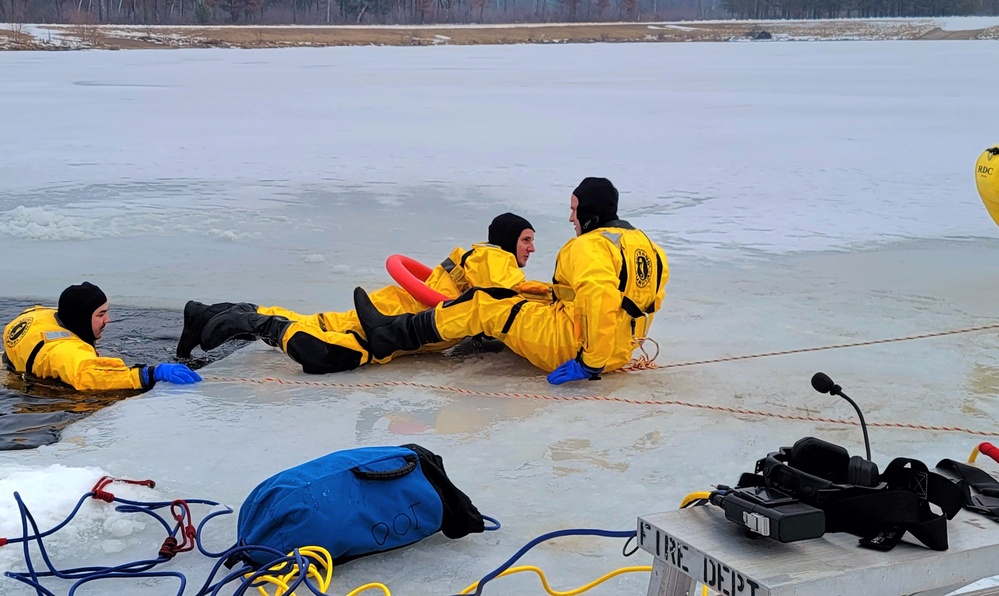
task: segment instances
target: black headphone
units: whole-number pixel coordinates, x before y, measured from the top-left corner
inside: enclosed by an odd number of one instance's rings
[[[756,472],[764,477],[767,485],[785,491],[807,502],[817,500],[820,491],[838,486],[849,485],[874,488],[881,483],[878,467],[875,463],[859,456],[850,456],[845,448],[814,437],[806,437],[799,440],[790,448],[784,447],[757,462]]]

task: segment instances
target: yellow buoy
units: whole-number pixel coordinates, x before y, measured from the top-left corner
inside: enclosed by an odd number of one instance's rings
[[[984,151],[978,159],[976,165],[976,183],[979,194],[992,219],[999,225],[999,146],[995,146]]]

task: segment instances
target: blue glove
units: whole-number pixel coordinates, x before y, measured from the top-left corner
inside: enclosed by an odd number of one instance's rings
[[[547,379],[550,384],[559,385],[567,382],[588,379],[595,379],[602,372],[602,368],[598,369],[589,367],[581,363],[579,359],[573,359],[566,362],[561,365],[548,375]]]
[[[154,381],[162,381],[177,384],[189,384],[198,382],[203,379],[186,365],[177,363],[161,363],[154,366],[142,369],[141,374],[142,380],[144,385],[149,385],[149,375],[152,370],[152,376]]]

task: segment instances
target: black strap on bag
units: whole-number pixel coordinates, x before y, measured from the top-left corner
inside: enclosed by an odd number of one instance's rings
[[[349,469],[354,475],[363,480],[383,481],[401,478],[415,470],[418,464],[417,456],[413,455],[402,458],[407,462],[402,466],[396,470],[380,471],[378,472],[364,471],[357,467]]]
[[[936,468],[944,472],[956,476],[954,483],[962,493],[964,500],[963,506],[967,509],[986,516],[995,521],[999,522],[999,481],[981,469],[967,464],[948,459],[943,459],[937,464]]]

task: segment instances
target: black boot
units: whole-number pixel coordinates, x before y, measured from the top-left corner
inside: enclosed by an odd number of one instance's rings
[[[200,344],[203,328],[211,318],[234,307],[234,303],[225,302],[208,305],[195,301],[190,301],[185,305],[184,314],[184,326],[176,350],[176,357],[181,358],[190,358],[192,350]]]
[[[222,313],[215,316],[205,325],[201,335],[201,349],[207,352],[218,347],[230,339],[236,338],[244,334],[248,334],[252,337],[262,339],[271,345],[280,346],[282,335],[291,321],[284,317],[257,314],[255,305],[241,303]]]
[[[429,309],[416,314],[405,314],[393,316],[384,315],[375,307],[364,290],[359,287],[354,290],[354,303],[356,312],[367,339],[368,349],[373,358],[378,359],[387,357],[398,351],[414,351],[425,345],[443,341],[437,330],[434,309]]]

